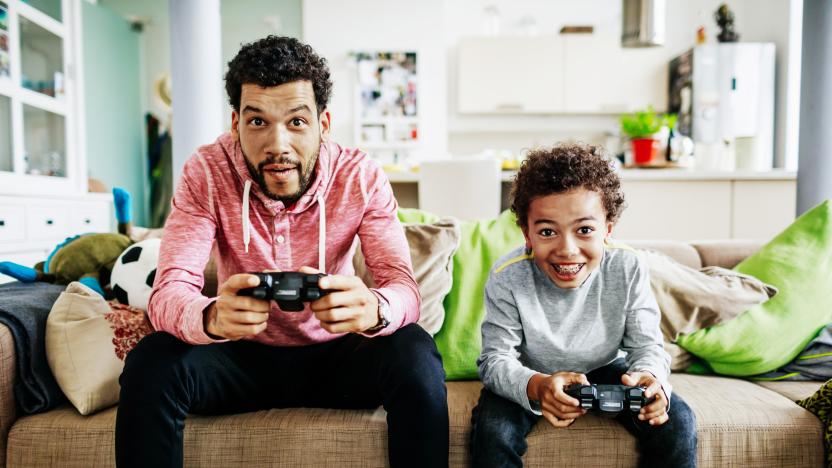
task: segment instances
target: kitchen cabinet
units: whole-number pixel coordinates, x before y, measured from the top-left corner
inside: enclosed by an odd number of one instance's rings
[[[622,185],[627,205],[612,235],[617,239],[654,239],[675,240],[726,239],[731,238],[731,181],[623,181]]]
[[[614,231],[614,237],[621,239],[660,239],[690,241],[695,240],[730,239],[771,239],[794,221],[796,208],[796,180],[792,177],[731,177],[728,172],[725,177],[715,180],[623,180],[622,185],[628,205]]]
[[[768,181],[733,181],[733,202],[732,233],[734,238],[761,238],[768,239],[773,237],[794,221],[796,212],[796,185],[794,181],[776,180]]]
[[[500,37],[464,38],[459,45],[458,104],[460,113],[542,114],[560,112],[563,108],[563,40],[558,36],[549,35],[529,37]]]
[[[620,38],[605,34],[574,34],[510,37],[472,37],[461,39],[459,49],[458,95],[458,111],[462,114],[556,114],[565,113],[614,114],[642,109],[651,104],[656,110],[663,111],[667,106],[667,64],[662,51],[654,48],[640,49],[625,49],[620,46]]]
[[[564,56],[564,113],[621,113],[644,109],[649,105],[658,110],[664,110],[667,106],[667,65],[662,48],[622,48],[618,37],[601,34],[567,34],[563,36]]]
[[[616,239],[625,240],[632,239],[677,240],[681,241],[735,239],[771,239],[794,221],[796,210],[796,173],[781,171],[740,171],[736,172],[634,169],[621,171],[621,181],[627,205],[613,233]],[[421,173],[388,173],[399,207],[419,208],[417,192]],[[509,193],[514,172],[503,171],[501,185],[493,188],[502,192],[502,210],[508,209]]]

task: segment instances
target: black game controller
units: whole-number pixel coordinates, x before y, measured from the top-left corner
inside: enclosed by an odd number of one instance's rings
[[[603,414],[612,416],[617,414],[623,410],[628,409],[633,412],[639,412],[642,407],[647,405],[655,400],[655,396],[646,399],[644,393],[645,387],[630,386],[615,384],[607,385],[593,384],[589,385],[573,384],[564,389],[566,394],[580,401],[581,408],[588,410],[596,410]]]
[[[321,273],[311,274],[296,272],[269,272],[265,273],[251,273],[259,278],[260,282],[258,286],[251,288],[245,288],[238,291],[239,296],[251,296],[258,299],[274,300],[282,310],[295,312],[304,310],[304,303],[316,300],[326,295],[329,291],[321,289],[319,285],[319,279],[327,275]]]

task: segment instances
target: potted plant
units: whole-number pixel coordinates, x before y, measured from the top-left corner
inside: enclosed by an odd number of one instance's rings
[[[632,114],[625,114],[620,117],[621,128],[623,133],[629,137],[632,142],[633,158],[634,164],[639,165],[649,164],[654,162],[656,154],[658,150],[658,141],[655,136],[661,129],[665,125],[671,128],[675,125],[676,118],[675,114],[661,116],[656,113],[652,107],[648,107],[645,111],[638,111]]]

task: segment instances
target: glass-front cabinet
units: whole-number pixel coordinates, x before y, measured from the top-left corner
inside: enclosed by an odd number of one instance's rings
[[[81,139],[77,137],[82,126],[78,84],[80,36],[79,25],[80,0],[0,0],[0,193],[60,194],[85,191],[83,158],[79,158]]]

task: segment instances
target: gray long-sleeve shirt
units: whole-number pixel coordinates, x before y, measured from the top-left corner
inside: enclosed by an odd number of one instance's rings
[[[669,396],[671,390],[666,380],[669,374],[670,356],[663,350],[659,310],[650,288],[648,267],[632,249],[608,246],[599,265],[579,288],[563,289],[554,284],[521,247],[501,258],[491,270],[485,289],[486,315],[482,328],[482,352],[478,360],[479,375],[485,386],[499,395],[516,402],[529,411],[540,414],[537,404],[531,405],[526,392],[529,379],[537,373],[550,374],[560,371],[586,373],[610,363],[624,353],[629,371],[647,371],[656,376]]]

